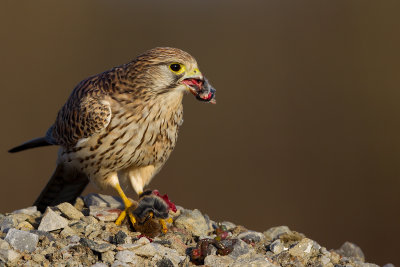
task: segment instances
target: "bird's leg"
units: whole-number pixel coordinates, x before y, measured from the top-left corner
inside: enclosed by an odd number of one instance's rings
[[[118,193],[122,199],[124,203],[125,207],[125,210],[121,212],[121,213],[115,222],[116,225],[121,225],[122,222],[125,218],[128,212],[128,214],[129,218],[132,223],[132,225],[135,225],[136,221],[136,220],[130,209],[133,203],[127,198],[121,187],[119,183],[115,183],[115,188]]]

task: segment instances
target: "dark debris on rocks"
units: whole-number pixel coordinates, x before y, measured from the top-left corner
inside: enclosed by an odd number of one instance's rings
[[[43,215],[34,207],[29,207],[6,214],[0,214],[0,266],[91,266],[95,267],[106,266],[155,266],[162,267],[203,265],[208,266],[319,266],[373,267],[378,265],[365,262],[365,258],[361,248],[350,242],[345,242],[342,247],[336,250],[329,250],[303,235],[284,226],[275,227],[262,232],[251,231],[242,226],[238,226],[230,222],[216,223],[198,210],[190,210],[179,207],[176,213],[170,212],[173,222],[168,224],[168,233],[149,238],[127,223],[120,226],[114,225],[115,215],[124,207],[120,198],[96,194],[91,194],[77,199],[75,206],[64,202],[56,207],[49,207]]]

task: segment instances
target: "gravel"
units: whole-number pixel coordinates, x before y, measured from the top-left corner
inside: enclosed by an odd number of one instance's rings
[[[116,266],[155,266],[162,267],[203,265],[210,266],[261,266],[272,267],[283,266],[376,267],[376,264],[365,262],[365,257],[361,249],[353,243],[346,242],[337,250],[329,250],[302,234],[283,226],[274,227],[262,232],[252,231],[228,221],[219,223],[212,220],[198,210],[190,210],[179,207],[176,214],[171,213],[174,222],[168,225],[168,233],[149,238],[135,231],[127,221],[118,227],[114,222],[123,207],[121,200],[116,197],[94,194],[77,199],[77,204],[62,203],[55,207],[47,208],[45,213],[41,214],[35,207],[21,209],[8,214],[0,214],[0,266],[91,266],[95,267]],[[384,267],[394,267],[389,263]]]

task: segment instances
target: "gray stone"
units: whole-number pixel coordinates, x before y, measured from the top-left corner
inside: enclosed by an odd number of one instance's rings
[[[37,217],[41,215],[40,211],[38,211],[36,206],[31,206],[33,207],[30,207],[22,209],[17,210],[12,212],[12,214],[24,214],[29,215],[35,217]]]
[[[115,255],[115,259],[120,261],[123,262],[128,263],[133,262],[135,255],[135,253],[131,251],[127,250],[122,250],[124,251],[120,251]]]
[[[111,208],[95,206],[91,206],[89,207],[90,211],[90,215],[100,220],[105,222],[114,221],[116,220],[121,212],[121,210],[115,208]]]
[[[257,243],[262,241],[266,238],[265,237],[262,233],[254,231],[247,231],[242,233],[237,236],[238,238],[243,240],[247,242],[252,242]]]
[[[274,227],[267,230],[268,231],[263,232],[264,236],[269,240],[274,240],[278,238],[281,234],[287,233],[291,233],[290,229],[286,226],[277,226],[279,227]]]
[[[156,264],[157,267],[173,267],[175,266],[171,260],[167,258],[160,258],[162,259],[157,259]]]
[[[204,217],[199,210],[196,209],[192,211],[190,210],[184,210],[182,211],[180,216],[174,221],[174,224],[179,228],[183,228],[187,230],[196,236],[207,236],[210,231],[209,227]]]
[[[12,216],[7,216],[3,218],[2,218],[0,222],[0,228],[2,232],[7,232],[9,229],[14,228],[18,225],[18,223],[16,219]]]
[[[43,231],[35,230],[31,230],[28,232],[38,235],[39,237],[43,236],[45,237],[50,241],[55,241],[55,239],[50,233]]]
[[[7,234],[5,238],[5,239],[13,248],[22,252],[24,251],[31,252],[35,251],[39,239],[38,235],[23,231],[15,229],[10,229]]]
[[[365,267],[378,267],[380,266],[372,263],[364,263],[360,266]]]
[[[0,239],[0,249],[10,249],[10,247],[9,243],[2,239]]]
[[[108,265],[107,264],[98,262],[99,263],[96,263],[90,266],[91,267],[108,267]]]
[[[69,236],[77,235],[76,234],[76,233],[73,229],[68,226],[67,226],[60,232],[60,236],[64,237],[65,238]]]
[[[14,263],[19,260],[19,259],[21,256],[19,253],[13,250],[9,249],[0,249],[0,264],[2,260],[3,261],[7,263]]]
[[[68,243],[72,244],[77,243],[79,243],[80,239],[80,237],[76,235],[71,235],[73,236],[69,236],[68,239],[67,237]]]
[[[101,260],[106,263],[111,264],[114,262],[115,254],[114,252],[110,250],[110,251],[103,252],[101,255]]]
[[[346,242],[339,248],[341,249],[336,250],[336,254],[337,253],[342,256],[351,258],[359,260],[363,262],[365,261],[365,257],[360,247],[350,242]]]
[[[394,267],[396,266],[391,263],[388,263],[382,266],[383,267]]]
[[[124,267],[128,267],[131,265],[128,265],[128,264],[118,260],[117,260],[110,266],[113,267],[122,267],[120,266]]]
[[[236,225],[234,223],[227,221],[223,221],[225,222],[220,223],[225,226],[228,231],[230,231],[234,229],[235,227],[236,229]]]
[[[44,256],[41,254],[33,254],[32,256],[32,260],[38,263],[42,263],[46,260],[45,256]]]
[[[233,247],[233,251],[229,254],[229,257],[233,258],[235,260],[243,255],[251,253],[255,252],[254,251],[254,249],[249,245],[245,242],[240,239],[238,239],[236,243]]]
[[[88,207],[92,206],[105,207],[124,209],[124,205],[122,200],[120,197],[116,197],[107,195],[97,194],[90,194],[88,195],[83,197],[86,206]]]
[[[65,202],[58,205],[57,204],[57,208],[68,218],[74,220],[78,220],[84,216],[82,213],[69,203],[67,202]]]
[[[153,243],[150,244],[154,247],[154,248],[156,252],[156,255],[154,260],[157,262],[161,259],[164,258],[168,259],[175,265],[173,266],[177,266],[187,257],[183,256],[180,256],[178,252],[176,250],[166,247],[163,246],[159,244]]]
[[[289,249],[289,253],[293,256],[299,256],[297,257],[307,258],[311,255],[313,244],[313,240],[307,239],[309,238],[304,238],[298,243],[294,246]]]
[[[55,212],[49,207],[48,207],[45,212],[38,228],[38,230],[47,232],[56,230],[61,229],[67,226],[68,224],[68,220],[62,217]]]
[[[153,257],[156,253],[156,249],[152,243],[151,243],[141,246],[138,247],[133,250],[137,255],[145,257]]]
[[[84,238],[81,238],[79,242],[83,245],[88,247],[92,250],[101,253],[111,250],[115,249],[115,245],[113,245],[109,243],[98,243],[92,240]]]
[[[278,239],[276,240],[269,245],[269,249],[275,254],[278,254],[285,250],[285,248],[281,241],[279,240],[281,239]]]
[[[234,267],[239,267],[243,266],[252,267],[279,267],[279,265],[276,265],[271,262],[270,263],[267,259],[262,256],[253,256],[249,258],[242,258],[235,261],[231,266]]]
[[[226,256],[210,255],[206,257],[204,261],[204,265],[212,267],[229,266],[230,266],[233,264],[234,260],[230,257]]]

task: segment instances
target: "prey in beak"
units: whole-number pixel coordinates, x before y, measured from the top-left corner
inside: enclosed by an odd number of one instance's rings
[[[202,75],[198,69],[195,69],[185,77],[182,81],[193,95],[195,96],[197,100],[211,103],[216,105],[216,101],[215,97],[216,91],[210,84],[206,78]]]

